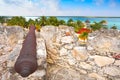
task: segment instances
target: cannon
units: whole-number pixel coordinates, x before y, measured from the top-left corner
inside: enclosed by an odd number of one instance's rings
[[[14,67],[15,71],[21,75],[22,77],[26,77],[33,73],[34,71],[35,73],[35,69],[36,70],[38,66],[36,54],[36,44],[37,46],[36,41],[35,30],[35,26],[31,26],[29,31],[23,43],[22,48],[18,57],[15,63]]]

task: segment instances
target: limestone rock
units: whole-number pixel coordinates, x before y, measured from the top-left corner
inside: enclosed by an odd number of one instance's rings
[[[78,65],[84,69],[91,70],[92,70],[92,66],[91,65],[84,62],[82,62]]]
[[[19,55],[20,51],[22,47],[22,45],[16,45],[9,55],[8,58],[9,61],[15,61],[16,59]]]
[[[23,39],[24,35],[24,31],[23,28],[22,28],[19,26],[9,26],[5,27],[5,32],[7,36],[14,35],[16,36],[14,37],[18,39],[16,40]]]
[[[76,60],[80,60],[83,61],[87,59],[88,57],[86,49],[86,47],[74,47],[72,54],[73,56]]]
[[[37,77],[42,77],[46,75],[46,71],[44,70],[39,70],[35,72],[32,74],[32,76]]]
[[[90,75],[88,76],[94,78],[98,80],[107,80],[105,78],[96,73],[91,73],[87,75]]]
[[[73,49],[73,44],[67,44],[64,46],[65,48],[71,50],[69,49]]]
[[[76,71],[72,69],[64,68],[58,68],[58,70],[56,71],[54,71],[54,74],[52,70],[51,73],[52,74],[48,80],[96,80],[85,75],[80,75],[79,72]]]
[[[70,43],[74,42],[74,40],[72,36],[64,36],[66,37],[62,37],[61,40],[62,43]]]
[[[56,32],[56,27],[50,26],[45,26],[41,28],[41,30],[40,34],[44,39],[44,40],[48,41],[51,40],[51,39],[54,35]]]
[[[64,56],[68,54],[67,49],[63,48],[60,50],[60,56]]]
[[[116,53],[120,52],[120,45],[119,47],[120,43],[120,38],[118,38],[120,35],[118,31],[116,30],[102,30],[100,31],[96,31],[92,33],[89,34],[87,45],[88,50],[93,50],[94,52],[94,50],[99,52],[100,55],[104,55],[103,53],[107,52],[106,53],[112,52]],[[104,54],[106,55],[108,55],[108,54]],[[90,38],[93,37],[95,38]],[[95,52],[94,54],[96,54]],[[114,35],[116,36],[113,36]]]
[[[90,46],[87,46],[87,50],[93,50],[94,48]]]
[[[4,49],[5,52],[11,52],[12,51],[12,47],[8,46],[7,48],[7,45]]]
[[[37,39],[37,56],[38,58],[42,58],[46,59],[46,55],[47,55],[45,43],[44,39],[40,37],[41,38]]]
[[[112,66],[111,67],[107,67],[103,68],[104,73],[105,73],[112,76],[120,76],[120,67]]]
[[[76,61],[75,59],[70,58],[69,60],[68,58],[68,63],[71,65],[75,65]]]
[[[0,64],[5,63],[3,62],[7,61],[8,54],[7,56],[7,54],[5,55],[0,56]]]
[[[5,72],[1,77],[1,80],[9,80],[10,74],[9,72]]]
[[[107,57],[95,55],[96,56],[93,56],[94,59],[96,64],[100,67],[101,67],[111,64],[115,61],[115,59]]]
[[[79,69],[78,71],[82,74],[87,74],[87,71],[85,70]]]
[[[120,66],[120,60],[115,60],[115,61],[114,65],[119,66]]]

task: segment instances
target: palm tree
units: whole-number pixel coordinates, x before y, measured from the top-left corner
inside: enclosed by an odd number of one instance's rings
[[[82,28],[85,26],[82,22],[83,21],[77,20],[77,25]]]
[[[40,21],[37,19],[35,19],[35,23],[36,29],[39,33],[40,32],[41,26]]]
[[[2,24],[6,22],[7,18],[8,17],[2,16],[0,16],[0,23]]]
[[[20,20],[19,25],[20,26],[24,27],[26,20],[25,18],[21,16],[20,18],[19,16],[19,22]]]
[[[74,21],[71,19],[70,18],[67,22],[68,27],[69,26],[72,26],[73,28],[74,24]]]
[[[79,37],[82,41],[83,39],[85,43],[85,41],[88,37],[88,32],[83,32],[83,33],[79,35]]]
[[[66,22],[63,20],[59,20],[59,25],[66,25]]]
[[[35,21],[31,19],[28,20],[28,29],[29,27],[29,26],[34,25],[35,25]]]
[[[103,25],[107,25],[107,21],[105,20],[103,20],[99,22]]]
[[[13,17],[7,21],[7,24],[12,26],[15,25],[21,26],[24,27],[26,22],[26,19],[24,17],[20,16],[21,17],[16,16],[14,17]]]
[[[48,18],[48,25],[58,26],[59,25],[59,21],[58,21],[57,17],[52,16]]]
[[[39,20],[40,26],[44,26],[47,25],[47,17],[43,16],[42,15],[39,19],[41,20]]]
[[[117,25],[116,27],[114,23],[114,26],[111,27],[111,29],[117,29]]]
[[[73,25],[75,32],[78,32],[82,27],[83,29],[85,25],[79,20],[76,21],[78,22],[74,22],[74,27]]]
[[[90,25],[90,26],[93,31],[98,30],[99,30],[104,26],[100,23],[94,22],[95,23]]]

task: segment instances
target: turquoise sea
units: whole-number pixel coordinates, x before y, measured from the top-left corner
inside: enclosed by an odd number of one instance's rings
[[[75,21],[79,20],[83,22],[86,22],[84,21],[89,20],[91,24],[92,23],[94,22],[97,21],[95,22],[100,22],[102,20],[106,20],[108,24],[107,27],[108,25],[108,29],[109,28],[115,25],[116,26],[118,27],[116,28],[120,30],[120,17],[85,17],[71,16],[59,16],[57,17],[59,20],[63,20],[68,21],[70,18],[74,20]]]

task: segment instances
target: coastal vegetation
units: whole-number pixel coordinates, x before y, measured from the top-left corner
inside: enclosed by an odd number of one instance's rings
[[[98,30],[99,30],[103,27],[101,23],[93,22],[95,23],[90,25],[92,26],[90,26],[93,31]]]
[[[15,16],[17,17],[11,17],[13,18],[9,19],[6,21],[7,25],[11,26],[16,25],[23,27],[25,27],[26,20],[24,19],[26,18],[19,16],[21,17]]]
[[[116,27],[115,25],[110,28],[112,29],[117,29],[117,25]]]
[[[0,16],[0,22],[2,25],[5,21],[6,23],[6,17],[2,16]]]
[[[75,32],[80,35],[78,37],[83,40],[87,39],[88,33],[89,33],[93,31],[100,30],[101,28],[106,29],[108,29],[107,25],[107,21],[105,20],[103,20],[99,22],[95,22],[91,24],[89,20],[87,20],[84,22],[83,22],[79,20],[74,21],[74,20],[70,18],[68,21],[60,20],[56,17],[55,16],[45,17],[47,16],[42,16],[34,20],[33,19],[25,20],[27,19],[21,16],[17,16],[6,18],[8,17],[0,16],[0,22],[1,24],[5,23],[9,26],[20,26],[24,28],[29,28],[30,25],[34,25],[36,26],[36,30],[39,31],[40,31],[41,27],[48,25],[54,26],[58,27],[56,26],[63,25],[73,27]],[[117,25],[116,27],[115,25],[110,28],[112,29],[117,29]]]
[[[70,18],[68,21],[60,20],[56,17],[55,16],[45,17],[47,16],[42,16],[34,20],[31,19],[27,20],[23,17],[22,16],[18,16],[8,17],[8,18],[4,16],[0,16],[0,23],[3,24],[3,23],[7,23],[8,26],[12,26],[16,25],[20,26],[24,28],[28,28],[30,25],[34,25],[40,28],[40,27],[48,25],[58,26],[61,25],[65,25],[69,26],[74,27],[75,31],[76,32],[85,27],[86,27],[85,23],[90,24],[90,27],[88,27],[92,29],[90,30],[96,31],[94,30],[98,30],[102,28],[108,29],[107,28],[107,21],[105,20],[103,20],[99,22],[95,22],[92,24],[91,25],[89,20],[87,20],[84,22],[83,22],[79,20],[74,21],[74,20]],[[110,28],[117,29],[117,26],[113,25],[115,26],[113,26]]]

